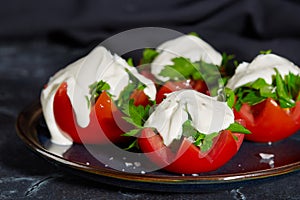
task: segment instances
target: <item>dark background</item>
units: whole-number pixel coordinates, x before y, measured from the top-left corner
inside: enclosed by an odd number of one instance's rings
[[[195,194],[178,194],[158,193],[154,195],[147,192],[134,191],[87,181],[75,176],[68,174],[29,151],[23,143],[17,136],[14,126],[18,113],[31,102],[39,98],[40,90],[54,72],[80,57],[84,55],[103,40],[115,34],[128,29],[147,26],[162,27],[169,28],[187,33],[194,31],[220,51],[237,55],[235,59],[249,61],[262,50],[272,49],[273,52],[281,55],[300,65],[299,51],[300,43],[300,2],[295,0],[205,0],[199,1],[193,0],[153,1],[131,0],[116,1],[102,0],[67,0],[61,1],[17,0],[5,1],[1,0],[0,5],[0,199],[102,199],[161,199],[240,199],[244,196],[248,199],[264,198],[269,199],[300,199],[300,177],[299,173],[277,178],[271,181],[213,193]]]

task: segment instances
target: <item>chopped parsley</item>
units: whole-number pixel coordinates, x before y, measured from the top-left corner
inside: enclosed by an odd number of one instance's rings
[[[88,102],[88,107],[90,107],[91,103],[92,101],[92,103],[96,102],[97,98],[99,97],[102,92],[110,89],[110,85],[106,82],[101,80],[102,81],[96,82],[94,83],[89,86],[90,91],[89,91],[91,95],[90,99],[88,99],[87,95],[86,98]]]
[[[242,104],[246,103],[252,106],[257,104],[269,98],[273,99],[279,103],[280,107],[285,108],[291,108],[295,106],[295,102],[299,100],[300,75],[295,75],[291,73],[282,77],[276,68],[273,69],[277,72],[273,77],[272,84],[268,84],[264,79],[260,78],[253,82],[248,83],[237,89],[236,89],[235,93],[237,97],[237,100],[235,105],[235,109],[239,111],[242,105]]]
[[[142,129],[145,122],[148,118],[150,113],[150,107],[156,103],[149,100],[150,104],[144,107],[143,105],[135,105],[134,103],[134,99],[131,98],[131,94],[136,90],[144,90],[146,86],[142,83],[129,71],[126,72],[129,74],[130,80],[128,84],[123,90],[120,95],[119,99],[116,102],[117,107],[126,115],[122,118],[125,120],[129,123],[133,125],[135,128],[123,134],[123,136],[134,136],[139,133],[140,130]]]
[[[203,61],[191,62],[190,59],[182,57],[177,57],[172,59],[173,63],[173,65],[169,65],[165,66],[163,70],[161,71],[159,75],[170,78],[170,80],[174,80],[175,81],[191,79],[196,80],[203,80],[209,87],[212,96],[216,96],[219,88],[223,87],[223,80],[220,74],[219,67],[216,65],[207,63]]]
[[[127,105],[128,105],[130,98],[131,94],[137,89],[139,90],[143,90],[146,86],[137,79],[130,71],[126,69],[126,73],[127,72],[129,76],[129,80],[130,80],[128,84],[122,91],[119,98],[116,102],[116,105],[123,110],[124,109],[123,107]]]
[[[193,127],[191,120],[186,120],[182,126],[183,131],[183,135],[188,138],[192,138],[190,139],[192,140],[194,145],[200,147],[202,152],[205,152],[212,148],[213,143],[213,139],[219,135],[218,131],[210,134],[205,134],[200,132]],[[236,122],[232,123],[226,130],[230,130],[232,132],[246,134],[250,134],[251,132],[240,124]]]
[[[152,62],[159,54],[159,52],[153,49],[146,48],[143,52],[143,56],[141,62],[141,64],[148,64]]]
[[[272,50],[270,49],[268,50],[262,50],[261,49],[260,54],[266,54],[264,55],[272,53]]]
[[[123,108],[123,112],[128,116],[124,117],[123,117],[126,121],[138,128],[143,128],[143,126],[145,122],[148,118],[149,117],[149,113],[151,106],[149,105],[145,106],[139,105],[138,106],[134,105],[134,100],[132,99],[130,99],[129,103],[125,106],[124,104]]]
[[[127,61],[127,63],[128,65],[133,67],[134,65],[133,59],[132,58],[128,58]]]
[[[197,36],[196,37],[200,38],[199,34],[195,32],[191,32],[187,35]]]

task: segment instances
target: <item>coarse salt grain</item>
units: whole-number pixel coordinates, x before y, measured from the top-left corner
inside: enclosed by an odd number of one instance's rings
[[[125,162],[125,166],[128,167],[133,166],[133,163],[129,162]]]
[[[139,162],[134,162],[134,164],[136,167],[140,167],[141,165],[141,163]]]
[[[269,160],[270,159],[274,158],[274,154],[260,153],[259,152],[259,156],[263,159]]]

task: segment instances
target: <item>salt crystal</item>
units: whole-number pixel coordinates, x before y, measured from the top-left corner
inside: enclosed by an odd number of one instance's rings
[[[259,154],[262,159],[270,160],[268,159],[270,159],[274,158],[274,154],[260,153]]]
[[[130,162],[125,162],[125,166],[128,167],[132,166],[134,165]]]
[[[275,165],[274,158],[275,157],[274,154],[259,153],[259,154],[262,159],[261,158],[260,163],[265,163],[270,164],[268,165],[272,168],[274,168],[274,163]]]
[[[141,163],[139,162],[134,162],[134,164],[136,167],[140,167],[141,165]]]
[[[272,144],[272,142],[268,142],[268,145],[271,146]]]

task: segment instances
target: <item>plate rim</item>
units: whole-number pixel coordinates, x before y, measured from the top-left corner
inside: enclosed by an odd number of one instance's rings
[[[145,174],[124,172],[100,166],[96,168],[87,165],[83,163],[71,161],[65,158],[59,156],[45,149],[38,141],[33,139],[34,134],[38,135],[37,131],[31,133],[23,128],[24,124],[24,121],[29,123],[25,123],[29,129],[29,124],[32,124],[34,120],[36,121],[42,115],[42,111],[40,101],[37,100],[32,103],[21,111],[18,116],[15,125],[17,134],[22,141],[34,152],[50,161],[54,161],[67,167],[94,175],[126,181],[132,181],[141,183],[172,184],[187,184],[187,185],[191,184],[202,185],[236,183],[244,181],[249,181],[268,178],[275,177],[295,172],[300,170],[300,161],[277,167],[261,170],[252,171],[251,173],[247,172],[232,173],[228,174],[212,175],[190,176],[184,176],[175,174],[169,175],[158,175],[147,173]],[[24,116],[30,115],[30,120]]]

